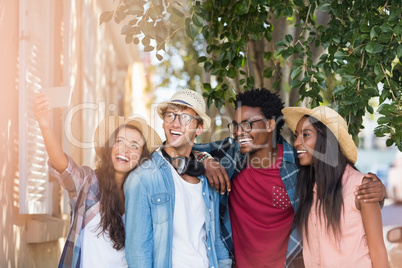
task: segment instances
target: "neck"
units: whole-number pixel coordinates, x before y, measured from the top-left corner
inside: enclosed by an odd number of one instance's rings
[[[249,163],[252,167],[257,168],[266,168],[270,167],[275,164],[276,161],[278,157],[278,148],[277,146],[273,147],[272,137],[271,135],[265,147],[250,153],[249,159]]]
[[[169,156],[174,157],[190,157],[190,156],[192,149],[192,143],[191,145],[189,144],[188,146],[178,147],[173,147],[169,145],[165,145],[164,148],[164,149]]]

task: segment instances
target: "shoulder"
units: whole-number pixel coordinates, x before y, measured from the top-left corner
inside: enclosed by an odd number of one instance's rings
[[[342,180],[343,180],[343,184],[351,184],[349,183],[357,184],[361,184],[363,180],[364,174],[354,168],[348,164],[345,169]]]

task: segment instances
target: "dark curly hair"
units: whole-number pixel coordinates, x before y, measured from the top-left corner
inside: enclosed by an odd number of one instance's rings
[[[281,99],[278,95],[273,93],[264,87],[260,89],[254,89],[248,90],[244,92],[238,93],[235,100],[235,108],[236,110],[240,107],[244,106],[260,108],[265,118],[270,119],[274,119],[276,123],[275,132],[275,137],[279,138],[280,130],[284,124],[283,115],[281,111],[284,107],[284,104]]]

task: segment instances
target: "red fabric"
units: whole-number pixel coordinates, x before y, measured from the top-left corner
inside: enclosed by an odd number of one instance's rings
[[[240,173],[234,180],[232,186],[232,190],[229,195],[229,207],[234,247],[236,265],[241,268],[248,267],[284,267],[287,247],[294,216],[294,211],[279,173],[279,170],[283,154],[283,147],[279,146],[279,156],[275,164],[269,168],[265,169],[257,169],[249,166]]]

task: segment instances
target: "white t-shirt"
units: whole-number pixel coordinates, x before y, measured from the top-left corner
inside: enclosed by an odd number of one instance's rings
[[[172,165],[171,167],[175,189],[175,202],[173,222],[172,262],[172,267],[177,268],[186,268],[190,267],[195,268],[203,268],[209,266],[207,251],[207,242],[205,222],[206,218],[206,206],[203,197],[202,186],[202,182],[195,184],[189,183],[182,179]]]
[[[125,250],[124,248],[118,251],[113,248],[113,244],[110,239],[108,235],[104,234],[104,233],[98,236],[101,228],[98,228],[101,218],[99,212],[86,226],[83,230],[82,248],[81,263],[81,267],[85,268],[90,267],[103,267],[107,268],[111,267],[116,268],[124,267],[128,267],[125,256]]]

